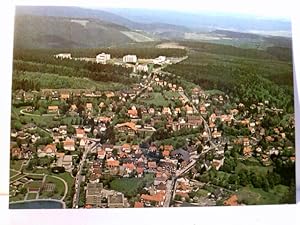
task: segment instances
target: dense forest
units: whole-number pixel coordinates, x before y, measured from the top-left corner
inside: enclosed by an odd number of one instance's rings
[[[193,48],[188,55],[188,59],[178,64],[169,66],[164,70],[177,75],[200,86],[205,90],[212,89],[216,89],[221,90],[239,99],[247,104],[256,103],[267,100],[274,106],[285,109],[289,113],[293,113],[293,107],[294,103],[293,94],[293,76],[292,63],[289,61],[282,61],[278,60],[279,54],[278,48],[274,47],[266,51],[249,49],[243,49],[230,46],[203,43],[185,42],[183,44]],[[287,56],[292,52],[283,52],[281,57]]]
[[[279,47],[275,47],[275,46],[267,48],[267,51],[262,50],[252,49],[240,48],[228,45],[215,44],[211,43],[196,42],[190,41],[183,41],[178,43],[185,46],[191,49],[196,51],[203,52],[211,53],[221,55],[229,55],[233,56],[250,58],[259,59],[267,59],[276,60],[291,61],[292,57],[292,53],[291,48]]]

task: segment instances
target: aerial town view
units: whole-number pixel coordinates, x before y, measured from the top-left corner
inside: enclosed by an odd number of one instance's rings
[[[286,21],[268,20],[261,24],[253,18],[236,19],[237,30],[230,30],[224,19],[207,15],[190,16],[180,15],[175,25],[169,12],[164,18],[157,15],[161,12],[143,10],[101,9],[70,7],[18,6],[16,10],[13,62],[10,149],[10,209],[87,208],[127,208],[260,205],[295,203],[295,132],[292,53],[290,30],[290,23]],[[193,19],[199,21],[199,27],[189,25]],[[215,28],[207,22],[214,19]]]

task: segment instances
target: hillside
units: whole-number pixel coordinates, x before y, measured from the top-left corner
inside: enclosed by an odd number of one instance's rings
[[[16,9],[16,15],[28,15],[43,16],[76,18],[91,19],[95,19],[121,25],[130,29],[135,30],[142,30],[146,32],[158,34],[166,32],[186,32],[190,30],[183,26],[167,23],[156,22],[150,23],[143,23],[137,22],[140,20],[131,20],[124,17],[118,15],[118,13],[113,13],[102,10],[96,9],[91,9],[76,7],[47,6],[17,6]]]
[[[131,30],[123,26],[98,20],[94,19],[77,19],[39,16],[17,15],[15,21],[15,47],[28,48],[80,48],[99,47],[130,43],[135,41],[122,32]]]

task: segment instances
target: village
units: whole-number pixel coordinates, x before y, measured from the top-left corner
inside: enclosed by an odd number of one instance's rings
[[[132,69],[132,74],[137,77],[137,82],[123,90],[107,90],[43,89],[39,91],[17,91],[13,93],[13,106],[12,113],[16,121],[11,128],[11,151],[12,163],[10,187],[11,202],[34,199],[55,199],[66,203],[66,208],[105,208],[190,206],[233,205],[241,204],[237,198],[238,187],[237,182],[231,175],[221,181],[217,174],[228,175],[232,170],[232,163],[248,161],[254,165],[261,165],[268,170],[272,165],[272,157],[280,156],[284,162],[295,161],[293,146],[288,140],[294,125],[293,117],[287,118],[287,122],[281,126],[273,127],[267,123],[269,117],[279,116],[284,112],[267,101],[252,103],[249,108],[243,101],[231,99],[226,93],[216,90],[207,91],[196,85],[189,86],[169,73],[163,71],[164,66],[184,60],[187,58],[168,58],[163,56],[150,60],[141,60],[135,55],[127,55],[120,59],[111,59],[110,54],[102,53],[93,58],[72,58],[70,53],[54,55],[60,60],[92,60],[97,63],[123,65]],[[212,181],[205,177],[209,170]],[[228,179],[234,179],[227,183]]]

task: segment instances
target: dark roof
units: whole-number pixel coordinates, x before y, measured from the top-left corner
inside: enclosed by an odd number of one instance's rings
[[[175,157],[179,157],[181,159],[185,161],[189,161],[190,157],[188,152],[187,151],[180,148],[180,149],[175,150],[171,152],[171,156]]]

